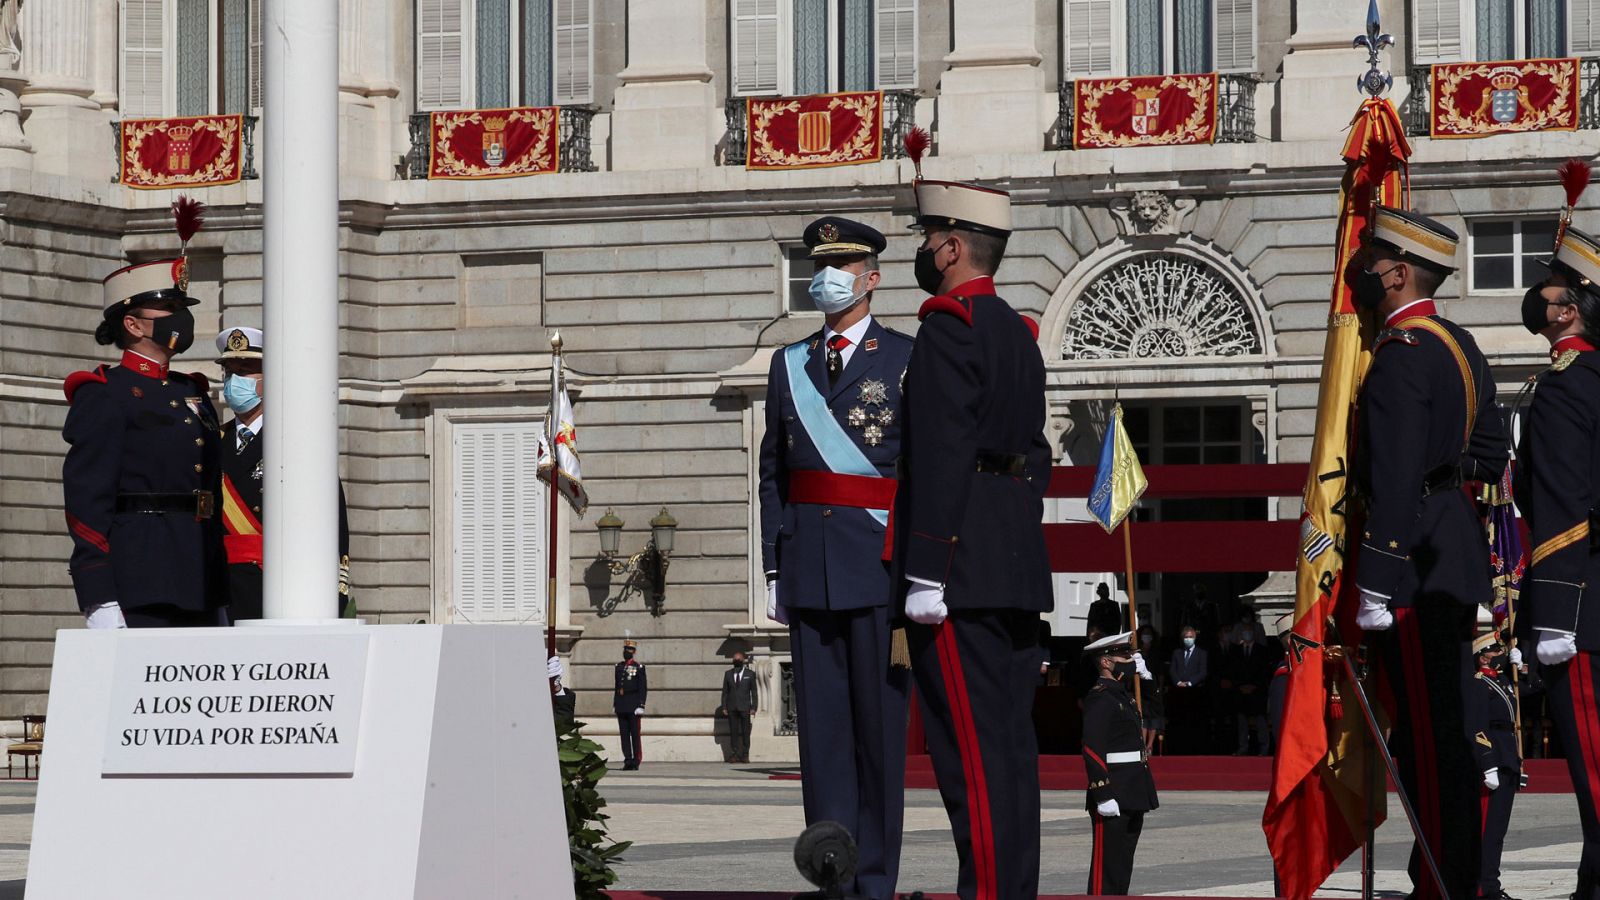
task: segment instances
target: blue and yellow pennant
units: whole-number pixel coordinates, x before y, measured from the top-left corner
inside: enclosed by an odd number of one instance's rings
[[[1089,513],[1109,533],[1114,531],[1134,507],[1148,485],[1136,453],[1123,424],[1123,410],[1118,403],[1113,410],[1101,451],[1098,468],[1088,504]]]

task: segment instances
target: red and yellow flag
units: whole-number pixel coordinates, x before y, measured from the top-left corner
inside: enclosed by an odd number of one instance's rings
[[[1285,898],[1305,900],[1364,842],[1367,795],[1373,779],[1366,766],[1377,759],[1363,752],[1365,725],[1352,696],[1345,714],[1338,696],[1353,689],[1343,679],[1343,668],[1326,659],[1321,649],[1328,641],[1327,618],[1334,617],[1341,634],[1356,635],[1354,570],[1358,528],[1348,490],[1355,435],[1355,398],[1371,359],[1346,274],[1377,204],[1404,206],[1405,169],[1410,150],[1401,121],[1388,99],[1367,99],[1356,116],[1342,154],[1348,167],[1341,189],[1341,217],[1337,234],[1336,263],[1308,483],[1304,497],[1295,615],[1283,724],[1263,826]],[[1378,805],[1375,821],[1382,822],[1384,798],[1380,789],[1370,801]]]

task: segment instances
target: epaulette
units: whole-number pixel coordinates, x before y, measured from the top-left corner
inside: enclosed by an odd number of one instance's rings
[[[885,326],[884,329],[885,332],[907,342],[914,343],[914,338],[911,336],[895,329]]]
[[[1416,346],[1420,343],[1415,333],[1408,329],[1398,328],[1386,328],[1377,335],[1373,347],[1374,351],[1385,344],[1394,341],[1399,341],[1411,346]]]
[[[1574,349],[1562,351],[1555,359],[1549,369],[1554,372],[1560,372],[1565,370],[1578,360],[1581,355],[1581,351]]]
[[[1025,325],[1029,330],[1036,341],[1039,337],[1040,331],[1040,323],[1030,316],[1019,313],[1019,315]]]
[[[970,300],[963,297],[956,297],[945,295],[941,295],[928,298],[919,310],[918,317],[919,321],[923,321],[930,315],[937,312],[948,313],[957,317],[968,327],[972,327],[972,313]]]
[[[209,379],[204,375],[198,372],[185,372],[183,373],[175,373],[191,379],[196,383],[200,390],[201,394],[209,394]]]
[[[67,401],[71,403],[77,390],[85,384],[97,382],[103,384],[108,382],[105,365],[101,365],[91,372],[87,371],[80,371],[70,374],[65,380],[63,388]]]

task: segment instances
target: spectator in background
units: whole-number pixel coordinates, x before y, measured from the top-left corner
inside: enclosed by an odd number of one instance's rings
[[[1208,688],[1208,655],[1205,649],[1198,646],[1198,634],[1193,626],[1185,626],[1181,633],[1181,645],[1175,649],[1169,663],[1170,700],[1165,709],[1170,725],[1171,753],[1195,753],[1203,750],[1203,726],[1209,716],[1206,692]]]
[[[1230,678],[1235,689],[1237,745],[1234,755],[1248,755],[1252,728],[1257,736],[1258,755],[1269,755],[1271,741],[1266,718],[1268,689],[1275,666],[1269,650],[1254,640],[1253,609],[1251,622],[1242,619],[1235,633],[1236,643],[1229,653]]]
[[[1152,670],[1152,680],[1146,684],[1143,693],[1143,735],[1147,754],[1153,754],[1158,736],[1166,731],[1165,706],[1165,694],[1168,682],[1167,674],[1158,666]],[[1160,645],[1159,636],[1149,624],[1142,624],[1137,634],[1137,650],[1144,659],[1158,660],[1157,649]]]
[[[1103,582],[1096,586],[1097,599],[1091,603],[1088,613],[1087,628],[1096,631],[1102,636],[1120,633],[1124,630],[1124,614],[1120,603],[1112,598],[1109,585]]]
[[[1281,652],[1268,689],[1268,715],[1272,736],[1272,747],[1278,746],[1282,731],[1282,725],[1289,673],[1290,659],[1287,652]],[[1283,651],[1289,650],[1289,636],[1294,624],[1294,618],[1292,614],[1280,617],[1277,622],[1279,640]]]
[[[1248,640],[1258,645],[1265,646],[1267,642],[1265,630],[1259,621],[1257,614],[1253,607],[1245,606],[1241,608],[1234,634],[1235,641]]]
[[[1191,599],[1183,611],[1182,624],[1195,629],[1197,637],[1202,640],[1209,640],[1219,621],[1219,614],[1215,605],[1210,601],[1205,584],[1195,583],[1192,588]]]
[[[736,650],[733,656],[732,668],[724,674],[721,692],[721,704],[717,714],[727,718],[729,725],[731,763],[748,763],[753,714],[757,711],[757,686],[755,676],[747,669],[746,654],[741,650]]]

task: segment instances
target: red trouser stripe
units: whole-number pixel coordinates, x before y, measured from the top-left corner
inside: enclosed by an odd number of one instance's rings
[[[1480,840],[1486,832],[1487,824],[1487,818],[1490,804],[1491,792],[1485,784],[1480,790]]]
[[[1422,796],[1412,798],[1422,822],[1426,840],[1437,861],[1443,856],[1440,835],[1438,783],[1434,769],[1424,758],[1434,745],[1434,732],[1425,677],[1419,626],[1414,609],[1396,610],[1401,638],[1405,645],[1402,651],[1405,669],[1406,688],[1413,725],[1412,767],[1416,777],[1417,791]],[[1438,890],[1431,877],[1424,879],[1422,896],[1434,897]]]
[[[1091,872],[1092,894],[1101,895],[1103,888],[1104,822],[1104,818],[1097,813],[1094,813],[1094,843],[1092,855]]]
[[[965,775],[972,849],[978,900],[998,900],[994,855],[994,845],[984,765],[955,638],[953,623],[947,620],[936,626],[936,641],[941,661],[941,668],[947,673],[946,690]]]
[[[1592,658],[1589,653],[1580,651],[1569,665],[1569,687],[1572,698],[1575,726],[1583,757],[1585,773],[1587,778],[1591,805],[1600,813],[1600,734],[1600,717],[1596,711],[1592,667]]]

